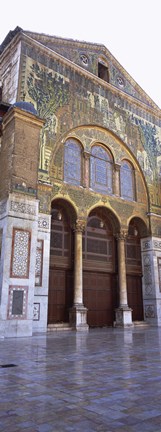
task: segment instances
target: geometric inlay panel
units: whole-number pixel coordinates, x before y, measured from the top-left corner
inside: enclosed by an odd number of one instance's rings
[[[11,272],[10,277],[15,278],[28,278],[29,276],[29,271],[30,249],[30,245],[31,235],[30,231],[26,231],[21,229],[14,228],[13,231],[12,253],[11,262]]]
[[[35,286],[42,286],[42,276],[43,258],[43,240],[37,240],[36,258],[35,273]]]
[[[8,311],[8,319],[26,319],[27,311],[28,288],[27,286],[10,286],[9,289]]]
[[[35,321],[39,321],[40,317],[40,303],[34,303],[33,308],[33,320]]]

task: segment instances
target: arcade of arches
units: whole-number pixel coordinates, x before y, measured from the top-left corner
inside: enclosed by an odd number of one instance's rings
[[[51,217],[50,273],[49,282],[48,311],[48,324],[71,323],[75,321],[75,314],[77,314],[76,325],[84,327],[92,327],[113,326],[115,321],[129,325],[134,321],[143,321],[142,277],[141,252],[140,241],[145,223],[139,218],[134,217],[130,221],[126,232],[121,229],[119,220],[112,211],[102,206],[93,209],[89,214],[87,220],[77,220],[76,213],[72,205],[63,199],[57,199],[52,202]]]

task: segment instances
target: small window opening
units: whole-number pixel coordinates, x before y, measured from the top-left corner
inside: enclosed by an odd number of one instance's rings
[[[98,77],[104,80],[104,81],[109,82],[109,74],[108,67],[102,64],[103,63],[98,63]]]

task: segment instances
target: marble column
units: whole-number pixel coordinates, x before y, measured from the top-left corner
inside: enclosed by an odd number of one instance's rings
[[[83,185],[85,188],[89,188],[89,165],[90,157],[90,153],[86,152],[83,153],[84,157],[83,172]]]
[[[127,291],[126,272],[125,248],[125,246],[126,234],[127,233],[123,232],[116,236],[117,240],[118,250],[118,269],[119,291],[119,306],[116,310],[116,326],[121,326],[123,327],[128,326],[132,326],[132,309],[128,307]]]
[[[115,164],[114,167],[114,193],[116,196],[120,196],[120,164]]]
[[[83,280],[82,259],[82,233],[84,229],[85,225],[84,221],[78,220],[77,220],[74,228],[75,236],[75,245],[74,268],[74,303],[72,308],[70,311],[70,323],[77,331],[81,331],[88,330],[87,319],[87,308],[84,307],[83,302],[83,285],[82,278]]]

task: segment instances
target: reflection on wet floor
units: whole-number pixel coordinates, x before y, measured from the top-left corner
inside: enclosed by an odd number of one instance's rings
[[[7,432],[64,432],[68,431],[79,432],[147,432],[161,432],[161,330],[157,328],[141,328],[126,329],[113,329],[91,330],[87,333],[63,332],[38,335],[31,338],[11,339],[0,340],[0,392],[1,396],[0,413],[0,431]]]

